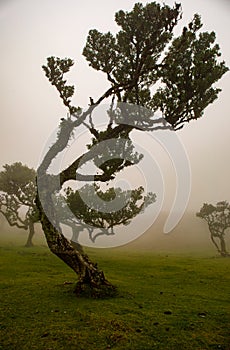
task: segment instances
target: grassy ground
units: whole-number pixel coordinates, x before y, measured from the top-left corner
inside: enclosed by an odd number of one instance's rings
[[[230,336],[229,332],[230,310],[229,304],[230,288],[229,259],[213,257],[212,254],[201,256],[144,252],[131,251],[123,248],[107,250],[88,250],[89,255],[103,269],[110,281],[118,286],[119,294],[116,298],[103,300],[90,300],[76,297],[73,293],[74,285],[64,282],[75,282],[75,277],[71,270],[49,252],[45,246],[30,248],[2,243],[0,248],[1,260],[1,321],[0,325],[1,337],[1,349],[43,349],[47,350],[60,349],[76,350],[83,349],[98,350],[102,349],[147,350],[157,349],[184,350],[215,349],[230,350]]]

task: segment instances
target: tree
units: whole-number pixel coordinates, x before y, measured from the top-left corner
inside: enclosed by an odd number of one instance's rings
[[[121,225],[128,225],[134,217],[140,213],[149,205],[155,201],[157,195],[150,193],[146,196],[143,195],[144,189],[142,186],[137,189],[124,191],[119,188],[111,188],[103,192],[98,185],[86,185],[81,188],[81,195],[78,191],[74,191],[70,188],[67,188],[66,193],[66,201],[70,209],[74,215],[74,219],[71,224],[69,215],[67,214],[66,224],[72,227],[74,235],[72,241],[78,242],[77,232],[75,231],[76,225],[80,225],[80,230],[87,229],[91,242],[95,242],[98,237],[102,235],[114,235],[114,227]],[[123,204],[124,196],[125,198],[124,205],[119,209],[113,212],[106,210],[109,202],[113,201],[115,198]],[[97,198],[101,198],[104,209],[100,207]],[[90,198],[90,203],[85,204],[84,198]],[[98,197],[94,195],[95,189]],[[60,214],[60,219],[62,216],[63,210]],[[84,194],[82,197],[82,191]]]
[[[29,229],[27,241],[25,246],[29,247],[33,245],[32,240],[35,232],[34,227],[34,223],[38,221],[38,212],[34,201],[36,194],[36,171],[19,162],[10,165],[7,164],[3,166],[4,170],[0,172],[0,211],[6,219],[10,226],[15,226],[26,230]]]
[[[229,257],[230,255],[227,251],[225,239],[226,230],[230,228],[230,204],[226,201],[220,201],[215,206],[211,204],[204,203],[201,209],[196,215],[201,218],[205,220],[208,224],[211,239],[217,250],[220,255],[224,257]],[[216,241],[217,238],[219,241],[219,245]]]
[[[74,93],[74,86],[68,86],[64,76],[73,64],[72,59],[49,57],[43,68],[51,84],[55,86],[68,112],[67,117],[61,120],[56,141],[47,152],[37,171],[38,194],[36,199],[42,225],[50,250],[76,272],[78,279],[76,290],[77,294],[86,293],[96,296],[114,292],[114,286],[106,280],[105,276],[81,249],[77,249],[63,235],[53,200],[55,193],[59,193],[69,180],[76,180],[80,182],[94,182],[97,186],[101,183],[112,181],[118,172],[141,161],[142,157],[135,152],[131,137],[132,130],[151,131],[160,129],[177,130],[183,127],[185,123],[200,118],[205,108],[217,98],[220,90],[213,86],[228,69],[223,62],[217,61],[220,54],[219,46],[215,42],[215,33],[200,32],[202,25],[200,16],[196,14],[191,22],[184,28],[179,36],[174,38],[173,30],[182,16],[181,5],[176,3],[173,8],[153,2],[145,5],[138,2],[130,12],[118,11],[115,16],[115,20],[120,29],[116,35],[109,32],[104,34],[94,29],[89,32],[83,54],[91,67],[106,74],[110,87],[96,100],[90,97],[90,104],[85,111],[70,102]],[[50,164],[67,146],[75,129],[84,126],[91,135],[92,139],[85,152],[66,168],[54,175],[49,173]],[[110,102],[107,126],[102,130],[95,125],[94,113],[98,106],[106,100]],[[91,160],[97,169],[94,174],[82,174],[81,167]],[[156,113],[162,117],[156,118]]]
[[[116,226],[123,225],[128,225],[134,217],[143,212],[145,208],[156,200],[156,195],[151,193],[145,196],[144,195],[144,187],[139,187],[138,189],[125,191],[119,188],[109,188],[108,190],[102,191],[98,185],[91,185],[87,184],[78,191],[69,187],[65,189],[65,195],[61,194],[55,197],[55,205],[59,223],[69,226],[72,230],[71,244],[75,246],[79,250],[83,251],[79,241],[79,236],[83,231],[87,232],[90,240],[94,243],[101,236],[110,236],[115,234],[114,229]],[[122,204],[121,208],[112,212],[107,210],[109,205],[115,198]],[[101,198],[103,207],[101,207],[95,195],[95,190],[97,195]],[[87,204],[83,199],[87,198]],[[124,196],[125,198],[125,204],[123,204]]]

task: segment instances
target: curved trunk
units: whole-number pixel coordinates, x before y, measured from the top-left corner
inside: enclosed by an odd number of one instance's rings
[[[29,223],[29,233],[26,244],[25,243],[25,247],[32,247],[33,245],[33,244],[32,240],[35,233],[34,227],[34,223],[35,222],[31,221]]]
[[[37,171],[37,194],[35,202],[39,212],[39,216],[49,249],[71,268],[78,275],[78,280],[75,291],[79,295],[84,295],[96,297],[110,296],[114,295],[117,288],[107,281],[103,272],[98,269],[97,264],[93,263],[84,252],[80,245],[74,245],[62,234],[60,225],[54,225],[50,222],[49,217],[55,218],[55,223],[59,223],[59,218],[56,217],[52,201],[52,196],[67,180],[76,179],[76,172],[82,157],[80,157],[76,160],[66,169],[57,175],[48,175],[47,171],[53,160],[67,145],[72,133],[73,129],[79,126],[98,104],[113,93],[113,88],[107,91],[100,99],[78,118],[73,123],[70,119],[65,123],[66,127],[60,126],[59,134],[55,143],[50,147],[45,156]],[[43,207],[44,202],[46,207],[44,211]],[[102,176],[102,181],[106,180]]]
[[[211,239],[217,250],[219,254],[220,252],[221,254],[221,252],[218,245],[215,240],[213,234],[211,234]]]
[[[224,237],[225,236],[220,236],[220,243],[221,249],[220,251],[221,255],[225,257],[230,256],[230,255],[227,251],[226,247],[226,243]]]
[[[99,271],[97,264],[93,263],[89,258],[84,252],[82,246],[79,244],[75,245],[71,242],[61,233],[61,229],[59,230],[56,229],[49,220],[44,212],[38,197],[37,198],[37,204],[39,208],[40,212],[40,219],[44,233],[46,237],[47,244],[51,251],[53,253],[69,266],[78,276],[78,281],[76,285],[75,292],[77,295],[81,295],[93,297],[100,297],[111,296],[115,295],[116,291],[116,287],[106,280],[103,271]]]

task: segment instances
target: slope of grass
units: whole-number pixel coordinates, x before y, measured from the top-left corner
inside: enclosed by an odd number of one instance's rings
[[[119,287],[119,295],[114,299],[94,300],[78,298],[73,294],[75,276],[72,271],[47,250],[45,246],[26,248],[2,244],[0,249],[1,259],[1,322],[0,326],[1,336],[1,349],[43,349],[47,350],[56,349],[85,349],[96,350],[107,349],[142,350],[162,349],[166,350],[183,349],[215,349],[230,350],[229,326],[230,316],[229,298],[230,294],[230,276],[229,271],[230,259],[216,258],[209,256],[195,256],[158,254],[149,252],[134,252],[126,249],[88,250],[90,256],[104,271],[109,280]]]

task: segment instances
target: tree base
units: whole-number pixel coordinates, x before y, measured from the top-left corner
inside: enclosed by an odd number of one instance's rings
[[[76,285],[74,292],[78,297],[97,298],[111,298],[116,296],[117,294],[117,287],[114,286],[108,282],[98,285],[93,284],[84,282],[78,282]]]
[[[230,257],[230,253],[222,252],[220,252],[220,255],[223,257]]]
[[[34,244],[32,243],[26,243],[24,246],[24,247],[29,248],[34,247]]]

